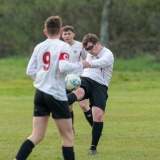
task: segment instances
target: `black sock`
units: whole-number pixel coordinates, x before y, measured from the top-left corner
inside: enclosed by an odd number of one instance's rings
[[[75,94],[71,92],[72,93],[67,94],[68,100],[69,105],[73,104],[76,100],[77,102],[77,98]]]
[[[32,151],[33,147],[34,149],[34,144],[29,140],[28,139],[24,141],[19,150],[16,156],[16,159],[19,160],[26,160],[29,155]]]
[[[74,114],[72,110],[71,113],[72,123],[72,127],[74,123]]]
[[[73,147],[66,147],[62,146],[62,152],[64,160],[75,160],[74,150]]]
[[[92,127],[93,125],[93,120],[92,113],[91,109],[86,112],[84,112],[84,114],[87,120]]]
[[[97,145],[98,145],[99,140],[103,129],[103,122],[93,122],[92,133],[92,141],[90,150],[96,150]]]

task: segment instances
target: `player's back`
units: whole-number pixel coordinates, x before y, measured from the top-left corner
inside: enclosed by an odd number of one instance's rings
[[[34,86],[38,89],[44,92],[54,96],[56,99],[61,100],[67,100],[65,92],[64,79],[66,75],[64,73],[60,73],[59,66],[59,59],[62,52],[64,51],[69,54],[70,54],[70,46],[62,41],[58,39],[48,39],[36,46],[35,50],[35,54],[37,62],[36,79],[35,78]]]

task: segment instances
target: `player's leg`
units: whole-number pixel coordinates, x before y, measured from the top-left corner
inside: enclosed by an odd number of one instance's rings
[[[100,137],[102,133],[103,127],[103,123],[104,111],[100,108],[93,106],[92,109],[93,122],[92,133],[92,139],[91,143],[90,152],[89,154],[93,155],[97,154],[96,148],[100,139]]]
[[[71,111],[72,124],[72,129],[74,134],[75,134],[74,123],[74,118],[73,105],[71,105],[73,104],[69,105],[70,113]],[[67,95],[68,94],[72,92],[71,91],[66,90]]]
[[[45,116],[41,117],[34,117],[33,120],[33,130],[32,134],[27,138],[35,144],[33,145],[36,145],[43,140],[46,130],[48,124],[49,116]]]
[[[89,154],[92,155],[98,154],[97,153],[97,151],[96,151],[98,143],[99,143],[100,138],[102,134],[103,127],[103,123],[104,113],[106,105],[106,101],[108,97],[107,91],[108,89],[108,87],[100,84],[94,81],[92,81],[92,90],[90,98],[90,103],[92,107],[93,124],[92,131],[92,138],[90,150]]]
[[[24,160],[28,157],[35,145],[39,143],[43,138],[47,127],[49,116],[50,111],[48,109],[45,104],[43,96],[44,96],[44,93],[38,90],[36,90],[34,100],[34,109],[33,126],[33,130],[31,135],[24,141],[19,150],[15,159],[16,160]]]
[[[80,101],[85,99],[89,99],[88,98],[90,92],[90,88],[89,90],[90,85],[88,81],[85,77],[80,77],[81,79],[81,85],[79,89],[78,87],[78,89],[71,92],[72,93],[67,94],[68,100],[69,105],[73,104],[75,101]]]
[[[69,105],[73,104],[74,102],[78,100],[78,101],[82,100],[85,94],[85,92],[83,88],[78,88],[77,90],[70,92],[72,93],[67,94],[68,100]]]
[[[57,127],[60,133],[62,140],[62,152],[64,160],[72,160],[76,159],[74,157],[73,136],[74,137],[72,129],[72,125],[71,114],[68,105],[68,101],[61,101],[57,100],[52,96],[47,96],[45,100],[49,107],[51,112],[52,112],[52,117],[55,121]]]
[[[74,152],[73,143],[74,136],[73,134],[72,127],[71,118],[69,119],[55,119],[55,122],[62,138],[62,152],[64,159],[65,160],[75,160]]]
[[[69,107],[71,114],[72,122],[72,126],[74,123],[74,116],[73,109],[73,105],[69,105]]]
[[[72,124],[72,129],[74,134],[75,134],[74,123],[74,118],[73,105],[69,105],[70,113],[71,111]]]
[[[58,129],[62,138],[62,145],[65,147],[69,147],[73,146],[73,140],[74,136],[72,131],[71,118],[69,119],[54,119]]]
[[[22,144],[16,156],[15,160],[23,160],[27,159],[27,158],[32,151],[32,150],[34,147],[36,145],[41,141],[43,140],[45,132],[47,127],[49,116],[46,116],[42,117],[34,117],[33,120],[33,129],[32,133]]]
[[[79,103],[79,105],[83,111],[85,116],[87,120],[91,127],[92,125],[93,127],[93,120],[92,113],[91,109],[88,104],[88,100],[86,99],[82,101],[77,102]]]

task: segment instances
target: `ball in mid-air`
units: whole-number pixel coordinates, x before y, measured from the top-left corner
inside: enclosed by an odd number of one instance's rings
[[[65,78],[65,86],[68,91],[72,91],[78,89],[79,88],[81,84],[81,80],[79,76],[75,74],[68,74]]]

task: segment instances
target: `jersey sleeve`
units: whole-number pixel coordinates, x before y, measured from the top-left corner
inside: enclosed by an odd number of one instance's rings
[[[66,61],[61,61],[63,60],[59,61],[59,66],[60,72],[62,72],[66,74],[72,74],[70,73],[77,74],[78,72],[82,72],[83,70],[83,66],[81,62],[73,63],[70,62],[65,60]]]
[[[36,76],[37,65],[36,54],[36,48],[35,48],[33,53],[30,59],[27,67],[26,74],[31,77],[31,78],[35,80]]]
[[[70,57],[72,50],[71,52],[71,47],[69,45],[65,45],[62,49],[59,59],[59,68],[60,72],[62,72],[67,74],[81,72],[83,71],[83,67],[82,63],[79,62],[75,63],[71,63],[70,61]]]
[[[90,61],[90,58],[87,57],[87,61],[90,63],[92,68],[103,67],[109,66],[110,65],[114,62],[114,58],[112,52],[111,51],[107,51],[104,55],[103,53],[103,56],[93,61]]]

